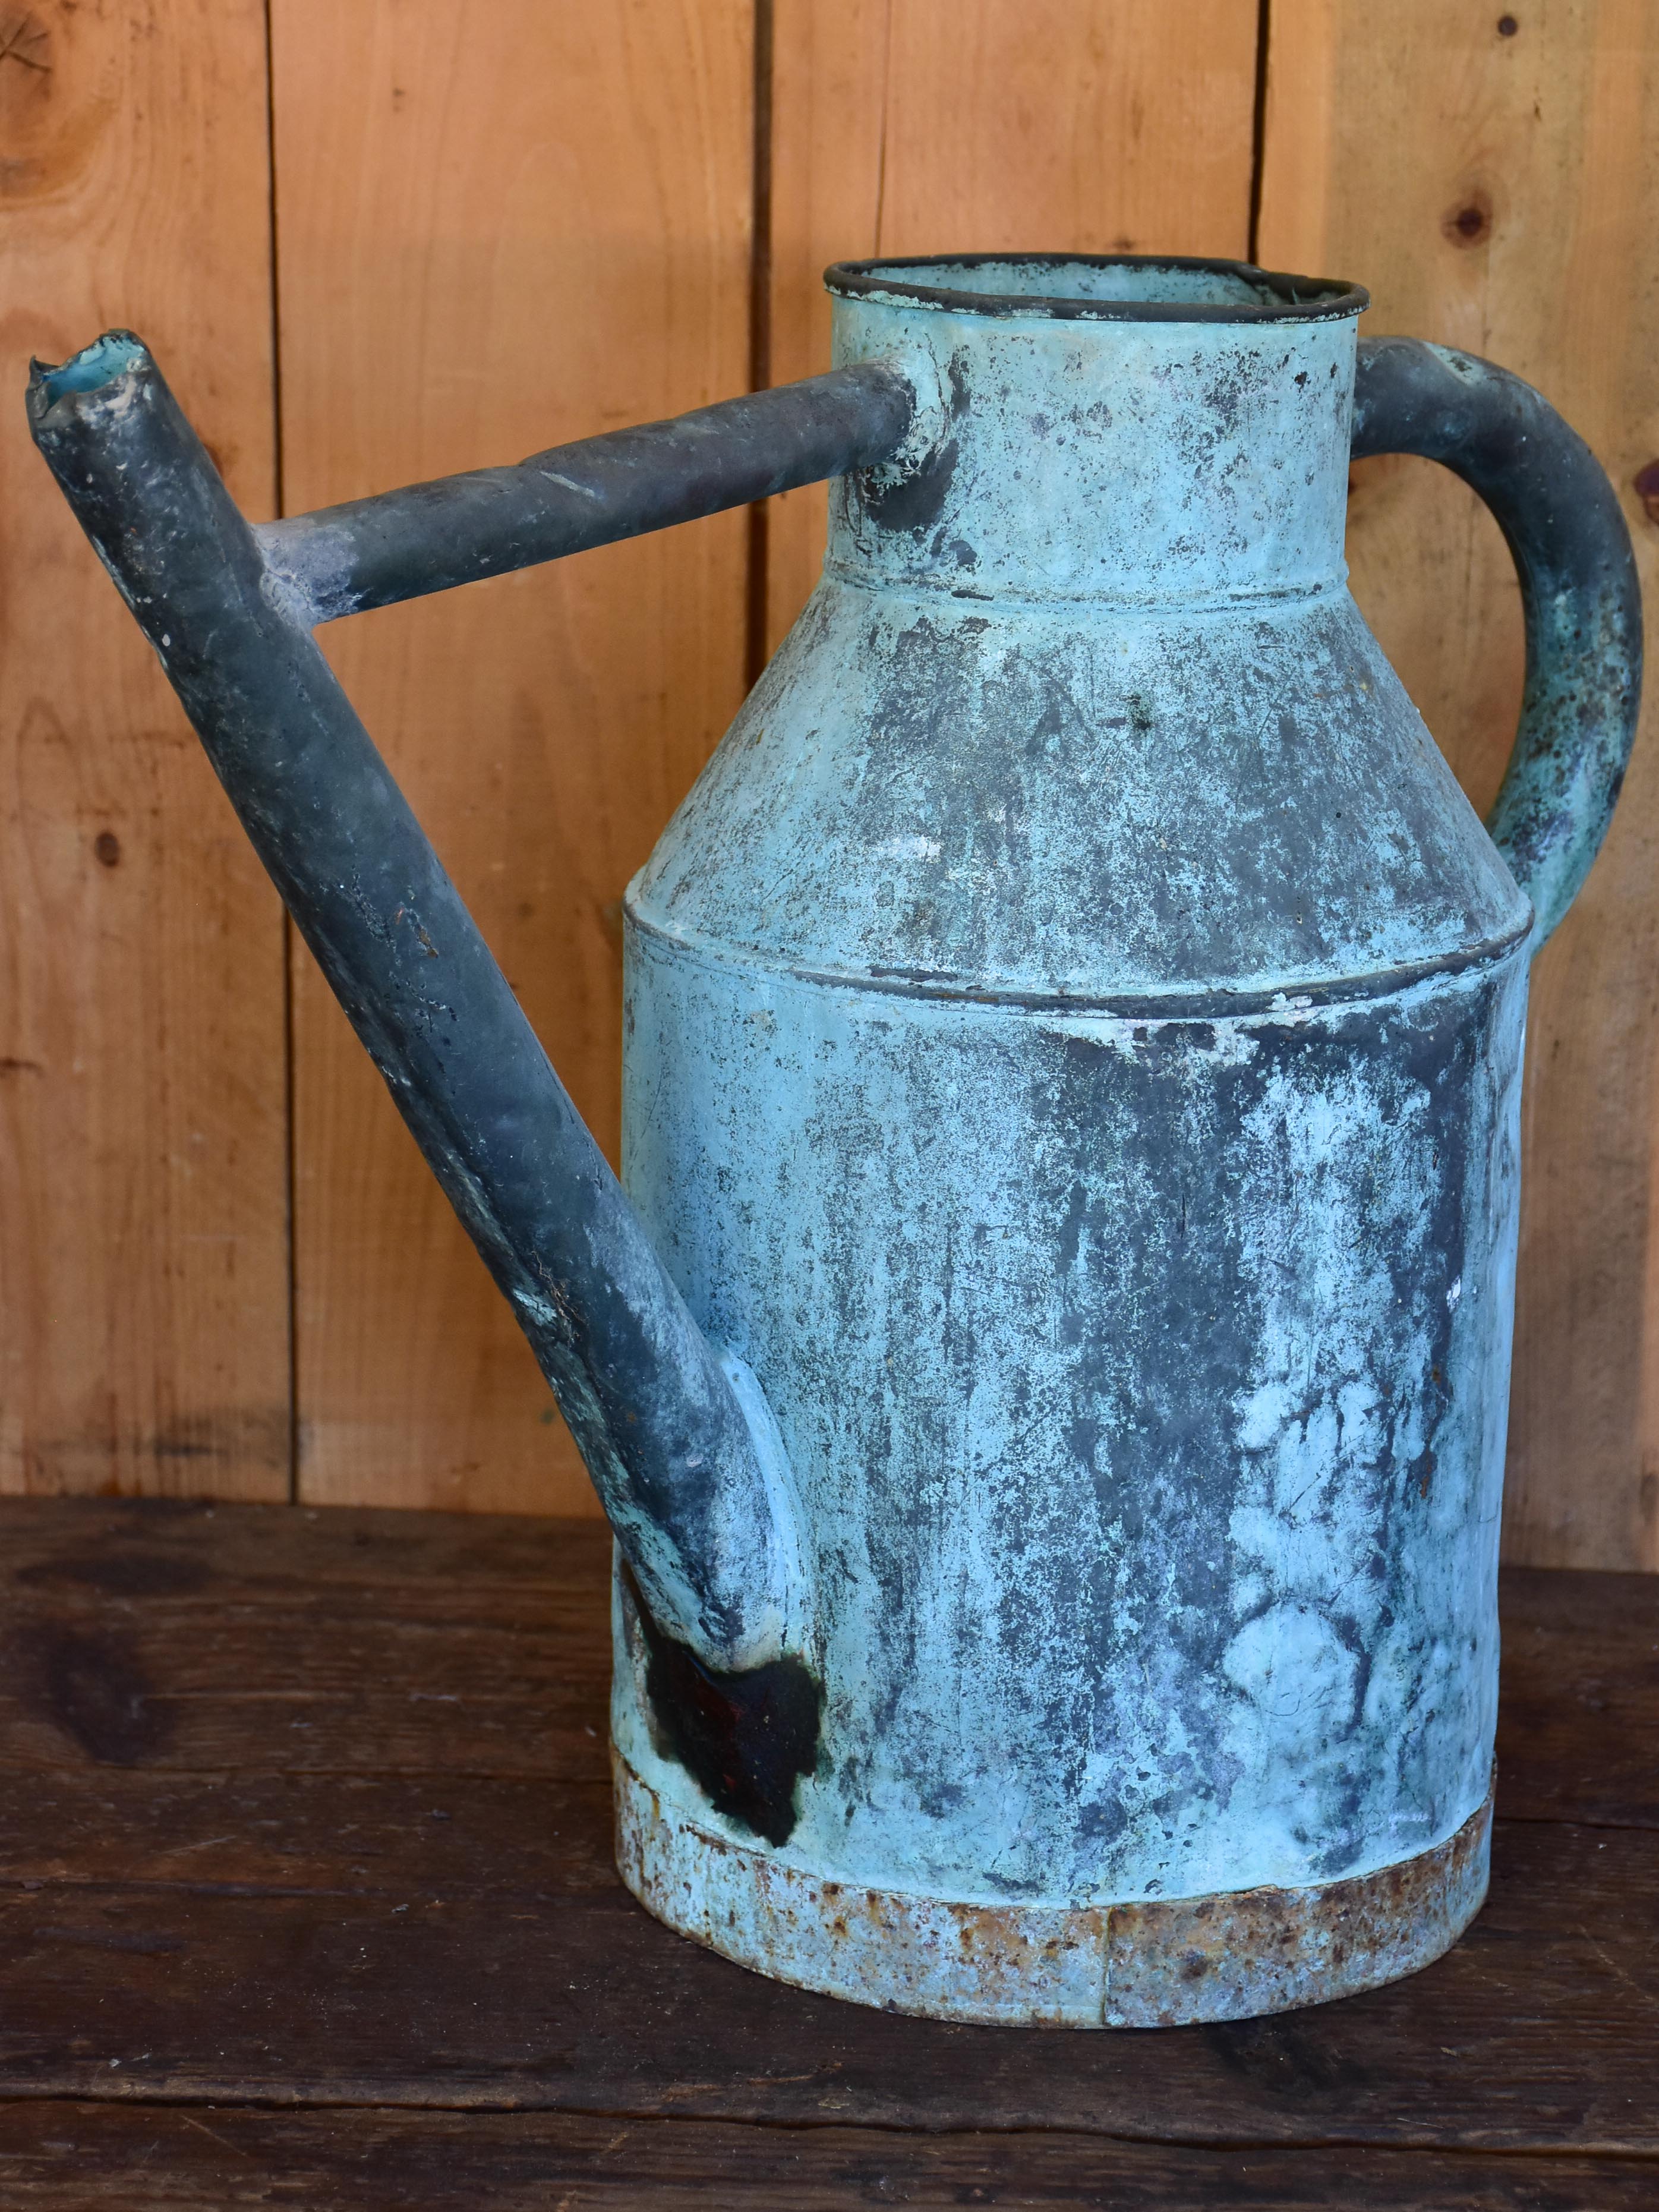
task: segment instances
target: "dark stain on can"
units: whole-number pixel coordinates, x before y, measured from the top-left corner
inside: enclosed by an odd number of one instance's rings
[[[791,1655],[745,1671],[726,1672],[708,1667],[683,1643],[667,1635],[651,1619],[632,1574],[623,1567],[623,1578],[647,1653],[647,1691],[658,1733],[658,1749],[686,1769],[718,1811],[775,1845],[785,1844],[797,1823],[796,1786],[817,1764],[823,1694],[821,1684],[801,1660]]]
[[[864,507],[871,521],[884,532],[923,532],[939,521],[955,474],[959,453],[956,440],[945,441],[918,469],[892,482],[884,482],[873,474],[860,479]]]

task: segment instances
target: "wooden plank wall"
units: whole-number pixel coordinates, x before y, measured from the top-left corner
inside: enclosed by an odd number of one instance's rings
[[[272,0],[284,495],[290,512],[698,405],[744,388],[749,369],[752,116],[750,14],[734,0],[494,0],[483,9],[466,0]],[[613,1150],[619,1115],[620,895],[744,696],[746,530],[740,514],[368,617],[324,633],[328,648],[592,1126]],[[584,1510],[592,1494],[526,1346],[307,954],[297,954],[294,996],[296,1316],[300,1492],[308,1500]]]
[[[1622,489],[1650,571],[1655,532],[1633,479],[1659,453],[1654,357],[1657,13],[1644,0],[499,0],[37,1],[0,9],[0,316],[15,391],[30,350],[57,356],[107,322],[150,336],[252,514],[291,511],[812,372],[827,358],[821,266],[841,255],[1016,245],[1244,253],[1368,282],[1373,328],[1410,330],[1490,353],[1536,380],[1592,438]],[[534,1510],[592,1510],[584,1475],[520,1340],[262,880],[125,616],[29,452],[16,405],[0,422],[5,656],[0,665],[0,1487],[147,1490]],[[808,589],[822,538],[823,495],[803,492],[769,508],[360,620],[325,637],[595,1129],[615,1145],[621,890]],[[1659,1568],[1659,774],[1640,753],[1613,842],[1578,910],[1540,965],[1533,1041],[1509,1546],[1520,1559]],[[1495,531],[1466,494],[1420,464],[1378,461],[1355,471],[1355,587],[1473,795],[1494,788],[1519,692],[1517,597]]]
[[[82,5],[0,6],[0,1488],[121,1490],[280,1498],[290,1486],[290,1405],[283,914],[155,663],[33,453],[21,395],[30,355],[56,361],[110,323],[132,323],[152,337],[240,501],[259,514],[275,500],[270,234],[264,19],[260,0],[82,0]]]

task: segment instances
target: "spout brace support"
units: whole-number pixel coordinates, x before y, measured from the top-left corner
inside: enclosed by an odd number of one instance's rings
[[[511,1305],[565,1413],[653,1619],[711,1668],[750,1668],[799,1644],[803,1609],[785,1455],[754,1378],[705,1339],[563,1087],[484,941],[309,632],[313,622],[633,534],[888,458],[905,436],[915,404],[903,378],[876,363],[541,456],[517,469],[483,471],[253,531],[243,519],[145,347],[117,331],[53,371],[35,367],[27,402],[36,443],[166,670],[250,836],[433,1170]]]
[[[722,402],[680,416],[593,437],[538,453],[515,465],[468,471],[255,527],[253,534],[272,572],[292,589],[304,621],[319,623],[517,569],[714,514],[889,459],[907,433],[916,403],[910,385],[887,363],[866,362],[805,381]]]

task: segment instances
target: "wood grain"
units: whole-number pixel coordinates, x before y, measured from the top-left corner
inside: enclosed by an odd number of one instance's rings
[[[1657,2179],[1650,2162],[1366,2149],[1179,2148],[1054,2132],[920,2134],[827,2126],[802,2130],[550,2113],[437,2113],[375,2109],[274,2113],[219,2107],[199,2114],[164,2106],[32,2102],[0,2107],[0,2179],[14,2212],[221,2212],[256,2189],[312,2212],[638,2212],[716,2205],[732,2212],[845,2212],[848,2206],[891,2203],[937,2208],[1001,2204],[1040,2212],[1186,2212],[1225,2205],[1244,2212],[1399,2212],[1432,2206],[1435,2212],[1646,2211]]]
[[[667,1934],[622,1893],[609,1863],[609,1790],[576,1744],[605,1729],[605,1536],[592,1522],[24,1501],[0,1506],[0,1637],[14,1656],[40,1638],[107,1638],[147,1656],[143,1686],[86,1644],[54,1685],[13,1656],[0,1728],[0,2178],[6,2203],[72,2203],[76,2178],[122,2176],[79,2202],[207,2203],[222,2179],[326,2205],[362,2178],[356,2202],[421,2204],[422,2175],[441,2170],[457,2203],[562,2201],[507,2193],[558,2176],[573,2203],[761,2203],[782,2174],[800,2200],[1012,2203],[1623,2206],[1650,2195],[1659,2127],[1650,2091],[1659,1926],[1658,1811],[1638,1765],[1659,1729],[1659,1581],[1522,1571],[1506,1578],[1504,1735],[1492,1899],[1466,1941],[1428,1972],[1367,1997],[1273,2021],[1148,2035],[1046,2035],[897,2019],[771,1984]],[[51,2127],[25,2118],[29,2099],[58,2100]],[[97,1711],[129,1716],[126,1735],[87,1727]],[[173,1717],[144,1735],[147,1707]]]
[[[1649,515],[1633,479],[1659,453],[1659,244],[1650,216],[1659,182],[1659,15],[1642,0],[1540,0],[1510,13],[1468,0],[1407,0],[1382,11],[1352,0],[1273,0],[1261,239],[1262,258],[1289,267],[1340,271],[1368,285],[1375,303],[1362,328],[1426,336],[1493,358],[1534,382],[1594,446],[1623,496],[1648,585],[1659,559],[1659,501]],[[1659,767],[1650,702],[1613,833],[1582,897],[1534,970],[1525,1127],[1525,1179],[1506,1529],[1508,1556],[1540,1565],[1659,1568]],[[1518,592],[1498,532],[1469,493],[1425,463],[1378,459],[1358,468],[1349,539],[1357,596],[1477,805],[1491,800],[1512,734],[1522,675]]]
[[[286,502],[291,512],[700,404],[744,387],[750,205],[750,9],[739,0],[599,0],[580,8],[457,0],[273,0]],[[353,622],[324,635],[332,659],[428,829],[590,1124],[613,1153],[619,1112],[620,896],[743,693],[744,522],[736,515]],[[295,1000],[297,1316],[301,1493],[307,1499],[598,1510],[529,1352],[307,957],[298,957]]]
[[[772,379],[780,383],[828,368],[830,317],[820,273],[840,258],[987,249],[1168,252],[1243,255],[1248,240],[1256,35],[1255,12],[1231,0],[1188,0],[1178,8],[1153,9],[1120,0],[776,0],[773,118]],[[770,502],[769,629],[773,645],[787,632],[816,579],[823,549],[826,494],[817,486]]]
[[[1506,1817],[1659,1828],[1659,1626],[1652,1600],[1653,1578],[1644,1575],[1564,1577],[1562,1571],[1515,1568],[1505,1571],[1503,1692],[1497,1753],[1500,1777],[1499,1802]]]
[[[255,515],[272,511],[274,431],[264,12],[258,0],[40,0],[0,9],[0,311],[6,398],[0,416],[0,505],[5,552],[0,644],[0,1489],[287,1495],[289,1444],[283,951],[281,911],[149,653],[32,447],[21,401],[30,354],[58,361],[112,324],[135,326],[151,342],[239,497]]]

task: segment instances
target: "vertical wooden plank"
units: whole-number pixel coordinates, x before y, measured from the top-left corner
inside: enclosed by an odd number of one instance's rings
[[[833,259],[887,253],[1009,249],[1195,252],[1242,257],[1247,246],[1251,179],[1257,11],[1237,0],[1184,0],[1182,6],[1153,9],[1127,0],[776,0],[774,131],[772,375],[780,383],[828,367],[830,317],[820,272]],[[769,634],[775,644],[799,613],[822,560],[826,495],[817,487],[771,503]]]
[[[700,404],[744,388],[750,213],[750,12],[745,0],[595,0],[582,8],[462,0],[273,0],[277,211],[287,503],[294,511]],[[742,696],[745,525],[735,515],[342,625],[323,637],[595,1132],[612,1146],[619,1117],[620,895]],[[296,1264],[301,1494],[308,1499],[581,1511],[592,1504],[584,1473],[513,1323],[304,952],[295,956]]]
[[[1654,579],[1659,528],[1635,486],[1659,453],[1659,243],[1651,218],[1659,182],[1659,14],[1644,0],[1406,0],[1382,10],[1352,0],[1273,0],[1261,246],[1264,258],[1354,276],[1374,294],[1367,329],[1417,333],[1492,356],[1536,383],[1592,443],[1624,496],[1645,580]],[[1656,1054],[1659,1048],[1659,775],[1650,702],[1612,836],[1578,904],[1534,969],[1525,1131],[1525,1185],[1506,1535],[1510,1557],[1534,1564],[1659,1568],[1659,1291]],[[1477,805],[1491,799],[1512,734],[1521,674],[1518,594],[1499,535],[1469,494],[1425,463],[1379,460],[1358,469],[1349,539],[1357,595]]]
[[[0,258],[7,387],[0,416],[0,1488],[285,1497],[289,1463],[283,981],[281,911],[151,656],[33,450],[21,403],[28,356],[59,360],[110,324],[135,325],[151,342],[240,499],[254,515],[272,512],[274,431],[264,15],[260,0],[38,0],[0,15]]]

